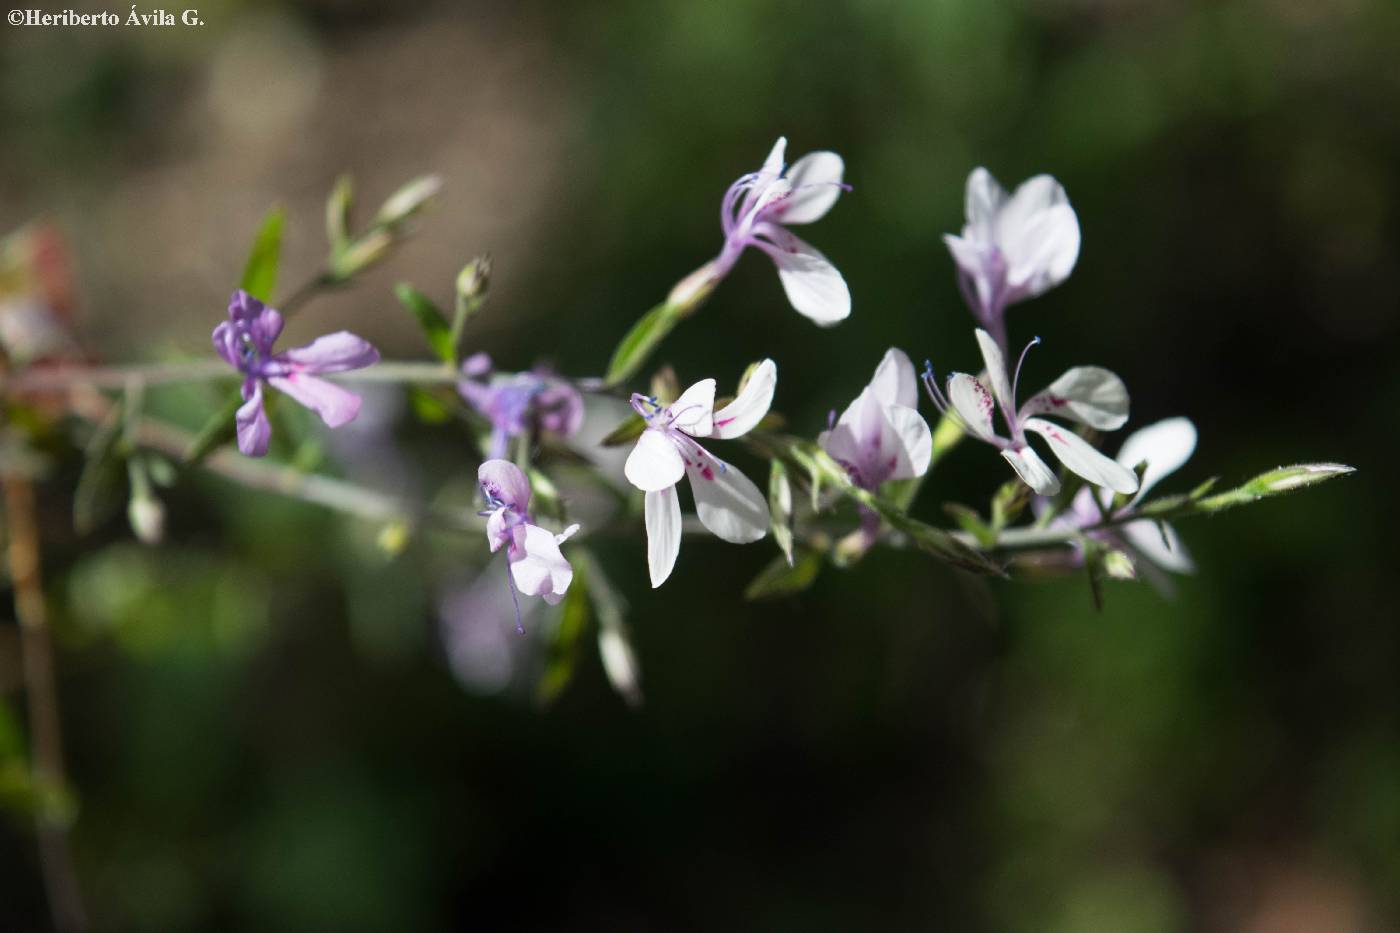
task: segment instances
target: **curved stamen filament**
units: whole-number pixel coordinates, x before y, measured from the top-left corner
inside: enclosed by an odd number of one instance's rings
[[[1015,401],[1018,397],[1018,393],[1019,379],[1023,365],[1031,348],[1041,343],[1041,338],[1037,335],[1027,344],[1020,355],[1014,374],[1012,384],[1012,397],[1008,403],[1011,407],[1015,405]]]

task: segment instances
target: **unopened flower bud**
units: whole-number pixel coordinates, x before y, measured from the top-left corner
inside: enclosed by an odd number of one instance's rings
[[[340,280],[349,278],[381,261],[388,253],[394,242],[394,236],[385,228],[376,228],[358,239],[343,250],[335,251],[330,262],[330,271],[333,278]]]
[[[1260,495],[1267,495],[1288,492],[1323,482],[1338,476],[1354,472],[1354,468],[1346,465],[1334,463],[1314,463],[1297,465],[1278,469],[1258,476],[1250,483]]]
[[[684,278],[674,286],[667,298],[667,303],[679,309],[681,314],[686,314],[694,310],[706,299],[716,286],[720,278],[716,263],[712,261],[707,263]]]
[[[457,308],[472,312],[476,310],[484,300],[488,291],[492,264],[489,255],[483,255],[472,259],[459,273],[456,280]]]
[[[418,213],[442,188],[442,179],[434,174],[415,179],[402,187],[387,199],[381,207],[376,218],[376,224],[391,226],[400,224]]]
[[[150,494],[136,493],[131,498],[128,505],[128,520],[135,535],[143,543],[149,545],[158,544],[163,538],[165,515],[164,505],[156,498]]]

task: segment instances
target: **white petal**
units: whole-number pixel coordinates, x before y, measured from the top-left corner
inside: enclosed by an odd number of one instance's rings
[[[1128,420],[1129,398],[1123,381],[1109,370],[1094,366],[1082,366],[1068,370],[1048,387],[1028,400],[1017,415],[1020,419],[1039,414],[1050,414],[1078,421],[1100,430],[1117,430]]]
[[[1058,479],[1049,467],[1031,447],[1024,446],[1020,448],[1009,448],[1002,450],[1001,454],[1013,468],[1021,479],[1039,495],[1048,496],[1056,494],[1061,488]]]
[[[651,583],[653,588],[659,587],[669,576],[675,564],[681,543],[682,519],[677,491],[674,487],[646,492],[644,499],[645,513],[645,525],[648,537],[648,564]]]
[[[1005,191],[987,169],[978,166],[970,174],[967,180],[965,192],[966,236],[976,242],[988,244],[995,240],[995,220],[1007,197]]]
[[[921,476],[928,471],[932,452],[932,435],[927,423],[915,409],[899,405],[886,407],[884,413],[897,440],[897,461],[894,471],[887,479],[907,479]]]
[[[744,435],[760,422],[771,406],[776,384],[776,364],[770,359],[765,359],[753,370],[739,395],[730,403],[714,414],[712,436],[720,438],[734,438]]]
[[[648,429],[639,437],[636,445],[625,463],[624,472],[628,480],[636,487],[645,491],[654,491],[674,486],[684,474],[684,462],[673,441],[658,429]]]
[[[844,165],[840,156],[830,151],[818,151],[806,155],[794,162],[786,176],[792,187],[792,192],[782,206],[777,218],[782,224],[796,224],[809,223],[819,219],[830,210],[840,195]]]
[[[1125,440],[1116,460],[1130,470],[1145,459],[1148,465],[1141,479],[1139,498],[1162,479],[1179,469],[1191,456],[1197,444],[1197,431],[1192,422],[1185,417],[1175,417],[1160,421],[1136,431]]]
[[[1145,520],[1124,525],[1120,530],[1129,543],[1147,559],[1163,569],[1178,573],[1192,573],[1196,566],[1170,525],[1159,526],[1154,522]]]
[[[1137,477],[1132,471],[1104,455],[1075,433],[1052,423],[1038,418],[1031,418],[1024,422],[1023,427],[1040,434],[1049,441],[1051,449],[1066,467],[1089,482],[1126,494],[1134,493],[1138,487]]]
[[[830,326],[846,318],[851,311],[851,300],[848,287],[839,272],[819,251],[796,236],[789,234],[775,238],[777,245],[767,251],[777,265],[781,281],[788,298],[795,309],[821,326]]]
[[[1014,401],[1002,351],[994,339],[984,330],[977,328],[976,334],[992,390],[998,402],[1010,408],[1014,408]]]
[[[1060,206],[1069,207],[1069,200],[1062,186],[1050,175],[1042,174],[1024,181],[1000,206],[996,220],[996,236],[1004,249],[1031,223],[1040,215]]]
[[[781,174],[784,163],[785,149],[787,141],[785,137],[779,137],[770,151],[761,170],[764,175],[775,176]]]
[[[1053,207],[1032,217],[1021,227],[1005,235],[1003,250],[1007,263],[1007,284],[1020,297],[1033,297],[1064,281],[1074,269],[1080,249],[1081,237],[1077,216],[1067,204]]]
[[[749,479],[734,467],[706,454],[696,466],[694,461],[688,462],[686,468],[696,503],[696,512],[703,525],[720,538],[731,543],[747,543],[761,539],[768,531],[770,519],[766,498]]]
[[[716,383],[713,377],[699,381],[688,388],[672,403],[668,406],[672,426],[694,436],[709,436],[713,429],[713,411]]]
[[[918,400],[918,386],[915,368],[906,354],[897,348],[890,348],[883,357],[869,385],[878,401],[884,405],[899,405],[910,408],[917,408]]]
[[[993,425],[994,400],[987,388],[976,377],[963,373],[954,373],[949,379],[947,385],[948,400],[967,429],[982,440],[992,440],[995,436]]]
[[[550,532],[533,524],[526,524],[524,528],[523,556],[512,562],[511,570],[516,586],[522,594],[543,596],[547,602],[556,603],[562,598],[572,580],[573,572],[570,564],[560,551],[558,538]]]

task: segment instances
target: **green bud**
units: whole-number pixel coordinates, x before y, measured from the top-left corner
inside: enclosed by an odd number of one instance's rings
[[[401,224],[419,213],[439,192],[442,186],[441,177],[434,175],[427,175],[410,181],[389,197],[382,205],[375,219],[376,225],[395,226]]]
[[[353,204],[353,184],[351,176],[347,174],[339,177],[326,203],[325,215],[326,231],[329,242],[333,250],[343,249],[349,239],[350,214]]]
[[[159,544],[163,537],[165,516],[164,505],[156,498],[147,492],[135,492],[129,500],[127,514],[130,525],[138,540],[147,545]]]
[[[666,303],[675,309],[678,316],[683,317],[697,309],[710,295],[718,283],[718,278],[715,273],[715,265],[713,261],[706,264],[688,275],[675,285],[669,294]]]
[[[1135,580],[1137,575],[1134,563],[1128,554],[1123,551],[1114,549],[1106,552],[1102,558],[1102,569],[1105,576],[1111,579],[1122,580]]]
[[[474,302],[479,303],[484,300],[488,292],[492,263],[490,256],[485,254],[475,258],[465,265],[459,273],[456,280],[456,292],[459,307],[466,303]]]
[[[357,239],[343,250],[333,252],[329,272],[334,280],[341,281],[352,277],[376,264],[387,256],[394,243],[394,237],[386,228],[375,228]]]
[[[1281,468],[1258,476],[1247,484],[1251,492],[1260,495],[1270,495],[1294,491],[1354,472],[1354,467],[1335,463],[1303,464]]]

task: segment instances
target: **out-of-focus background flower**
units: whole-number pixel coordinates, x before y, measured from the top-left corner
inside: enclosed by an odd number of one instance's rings
[[[73,843],[90,910],[102,930],[440,930],[494,921],[512,929],[942,929],[1030,931],[1376,931],[1400,918],[1400,692],[1392,478],[1400,291],[1400,8],[1388,0],[774,2],[765,0],[472,3],[220,3],[200,7],[205,27],[0,29],[0,229],[46,216],[68,239],[83,343],[111,361],[205,352],[260,216],[276,201],[289,209],[284,277],[311,274],[323,253],[322,202],[338,173],[351,171],[368,206],[418,172],[440,172],[447,186],[414,242],[352,289],[317,301],[288,328],[291,340],[349,326],[397,357],[424,352],[391,287],[405,279],[446,301],[461,263],[487,249],[495,258],[491,300],[467,338],[503,365],[596,375],[628,324],[719,247],[718,197],[784,133],[793,155],[825,147],[844,154],[853,191],[809,234],[851,283],[854,314],[835,331],[819,330],[788,308],[769,263],[751,255],[659,354],[688,382],[773,356],[781,368],[776,407],[809,436],[858,392],[888,345],[964,370],[978,362],[941,234],[960,228],[964,177],[982,163],[1009,185],[1043,170],[1064,182],[1083,226],[1084,250],[1069,282],[1009,315],[1013,345],[1040,334],[1027,386],[1089,361],[1117,370],[1132,390],[1134,425],[1186,414],[1201,428],[1199,452],[1169,490],[1303,460],[1341,459],[1361,472],[1322,490],[1178,527],[1201,567],[1168,601],[1143,586],[1111,585],[1099,614],[1081,577],[1034,585],[973,584],[912,553],[879,553],[788,601],[747,605],[739,593],[772,549],[691,540],[664,589],[648,589],[641,537],[597,543],[599,557],[628,600],[647,702],[627,709],[591,654],[552,706],[533,702],[534,642],[516,638],[502,587],[482,587],[445,537],[388,560],[367,525],[206,479],[172,496],[166,545],[142,548],[117,521],[82,541],[70,530],[67,475],[44,487],[45,530],[68,752],[80,809]],[[346,467],[399,490],[472,479],[473,451],[460,430],[402,428],[402,399],[375,399],[364,434],[337,442]],[[39,929],[45,915],[30,829],[14,818],[0,826],[0,928]],[[1006,473],[993,451],[966,446],[938,468],[920,509],[946,497],[980,504]],[[0,619],[0,747],[11,748],[18,708],[15,626]]]

